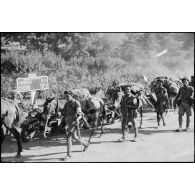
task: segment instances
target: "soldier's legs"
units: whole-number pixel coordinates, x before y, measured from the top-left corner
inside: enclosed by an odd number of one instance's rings
[[[167,126],[166,125],[164,118],[163,113],[160,113],[161,119],[162,117],[163,125],[163,126]]]
[[[127,126],[127,120],[125,116],[122,121],[122,137],[125,138],[125,133]]]
[[[190,116],[188,114],[186,117],[186,130],[189,130],[190,122]]]
[[[134,140],[135,142],[138,136],[138,129],[136,123],[136,121],[137,123],[136,118],[132,118],[131,121],[134,129],[134,133],[135,137],[134,135]]]
[[[185,111],[183,104],[181,103],[179,107],[178,114],[179,114],[178,119],[179,125],[179,129],[177,129],[177,131],[181,131],[182,129],[183,120],[183,116]]]
[[[79,138],[77,131],[79,130],[75,130],[73,134],[71,135],[73,135],[73,139],[74,139],[82,145],[84,146],[84,149],[89,146],[87,145],[89,144],[85,143],[81,138]]]
[[[127,121],[125,115],[124,117],[123,115],[121,124],[122,128],[122,136],[118,141],[122,142],[123,141],[125,140],[125,131],[127,127]]]
[[[160,125],[160,118],[161,120],[160,114],[161,113],[157,112],[157,123],[159,127]]]
[[[70,158],[71,158],[71,154],[72,144],[72,133],[69,132],[67,135],[67,157],[66,155],[65,159]]]
[[[190,105],[186,103],[185,105],[186,119],[186,129],[184,130],[189,130],[190,120],[190,116],[192,116],[192,106],[190,106]]]
[[[179,114],[178,120],[179,122],[179,128],[181,129],[182,128],[183,118],[182,120],[183,115]]]

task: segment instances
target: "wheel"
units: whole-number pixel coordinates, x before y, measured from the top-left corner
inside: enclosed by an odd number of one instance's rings
[[[21,138],[23,142],[27,142],[31,140],[35,135],[36,132],[39,127],[39,123],[35,122],[34,122],[32,123],[31,123],[27,125],[26,125],[22,128],[21,137]]]
[[[23,142],[27,142],[31,140],[34,136],[36,131],[30,132],[26,131],[26,129],[23,129],[21,133],[21,138]]]

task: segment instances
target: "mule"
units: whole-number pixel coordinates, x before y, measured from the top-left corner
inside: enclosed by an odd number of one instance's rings
[[[55,117],[59,115],[60,115],[60,111],[61,113],[67,101],[65,100],[60,100],[54,97],[52,98],[47,98],[44,104],[43,105],[43,113],[42,111],[43,119],[44,117],[46,121],[45,123],[45,127],[43,135],[44,135],[44,138],[46,138],[46,134],[49,128],[49,125],[48,124],[50,119]]]
[[[5,98],[1,98],[1,146],[3,142],[5,137],[4,128],[3,130],[4,126],[11,134],[13,134],[17,142],[18,151],[15,157],[21,157],[22,148],[20,131],[23,123],[25,120],[27,116],[27,114],[22,112],[18,105],[15,101]]]
[[[115,109],[112,115],[112,123],[114,123],[115,119],[115,113],[117,113],[120,117],[120,104],[122,97],[124,94],[124,90],[127,85],[128,84],[122,84],[124,85],[119,85],[109,89],[107,94],[113,105]],[[131,92],[134,96],[138,98],[139,102],[139,106],[137,110],[139,112],[140,116],[140,123],[139,127],[140,129],[142,128],[143,118],[143,113],[144,109],[143,108],[144,104],[148,103],[153,107],[155,107],[156,102],[155,99],[151,93],[145,94],[147,93],[143,90],[131,90]]]
[[[100,138],[103,133],[103,126],[106,112],[105,108],[105,104],[102,98],[93,96],[87,100],[86,103],[86,107],[84,111],[85,114],[87,114],[88,118],[91,119],[92,130],[91,134],[89,138],[89,143],[91,138],[95,131],[97,131],[99,125],[101,129],[101,132],[99,136]]]

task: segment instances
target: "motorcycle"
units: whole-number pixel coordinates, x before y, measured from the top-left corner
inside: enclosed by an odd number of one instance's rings
[[[22,124],[21,138],[23,142],[27,142],[34,138],[35,136],[36,135],[42,133],[44,130],[44,126],[45,120],[42,116],[42,114],[41,110],[36,108],[37,109],[34,109],[29,112],[27,117],[23,125]]]
[[[42,136],[44,132],[46,120],[43,116],[42,111],[38,108],[34,108],[36,109],[31,110],[28,115],[26,119],[26,120],[22,126],[21,138],[23,142],[27,142],[31,140],[36,137]],[[59,125],[61,121],[60,119],[55,116],[53,117],[51,117],[48,122],[49,131],[46,133],[49,134],[59,132],[62,130],[61,125]]]

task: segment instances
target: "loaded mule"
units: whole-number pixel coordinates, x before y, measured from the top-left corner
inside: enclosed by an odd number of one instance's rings
[[[174,102],[177,95],[179,91],[179,89],[182,85],[182,82],[179,80],[175,80],[171,78],[165,77],[158,77],[156,78],[151,82],[150,87],[151,93],[155,93],[154,92],[157,86],[157,80],[160,79],[163,81],[163,87],[165,87],[167,89],[168,97],[169,108],[172,109],[173,109]]]
[[[95,131],[97,131],[99,125],[100,127],[101,125],[101,131],[100,136],[102,135],[103,131],[103,121],[105,117],[105,105],[103,99],[98,95],[99,93],[94,94],[96,95],[91,95],[89,91],[86,89],[74,89],[73,91],[72,89],[73,97],[81,103],[81,108],[87,119],[87,121],[90,125],[92,127],[92,131],[90,136],[89,139],[89,143],[90,141],[90,140]],[[89,125],[86,126],[89,127]]]
[[[118,116],[121,116],[120,112],[120,105],[121,99],[124,94],[124,91],[127,86],[130,86],[131,88],[131,92],[134,96],[138,98],[139,102],[139,105],[137,110],[140,114],[140,124],[139,128],[142,128],[143,118],[143,109],[144,111],[143,105],[148,103],[150,105],[153,107],[155,106],[156,102],[155,97],[150,93],[146,93],[143,86],[140,84],[134,83],[130,84],[123,83],[119,84],[118,84],[113,87],[110,87],[107,92],[108,99],[109,98],[112,102],[112,104],[115,110],[115,113],[117,113]],[[112,122],[114,122],[115,118],[115,114],[112,114]]]
[[[60,123],[60,126],[63,126],[66,125],[61,123],[57,121],[60,120],[61,112],[63,109],[66,103],[66,100],[60,99],[53,97],[51,98],[47,98],[44,104],[43,105],[43,110],[42,115],[46,122],[45,123],[44,133],[43,134],[45,139],[47,136],[46,134],[51,131],[52,124],[57,122],[58,126],[57,124],[57,128]]]
[[[17,142],[18,150],[16,156],[17,157],[21,157],[22,148],[21,141],[21,134],[20,136],[22,126],[27,116],[27,114],[22,112],[18,105],[15,101],[5,98],[1,98],[1,144],[3,143],[5,136],[5,134],[3,126],[12,134],[13,134]]]

